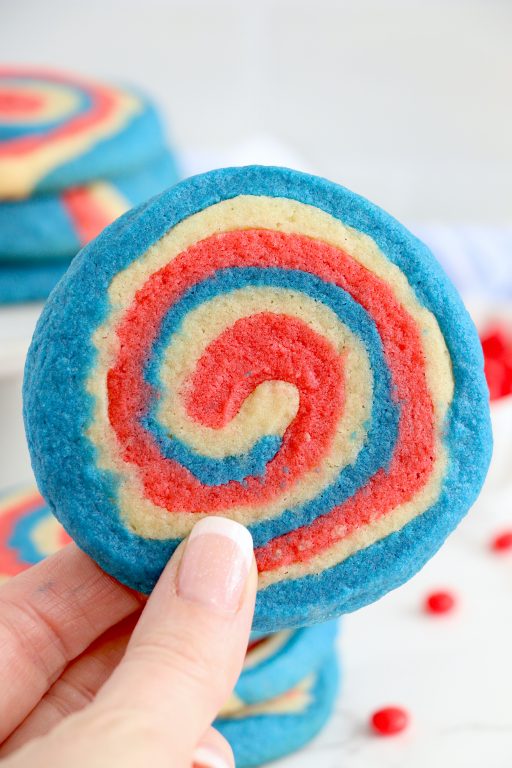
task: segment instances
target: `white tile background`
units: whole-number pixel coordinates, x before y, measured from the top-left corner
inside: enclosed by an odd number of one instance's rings
[[[500,222],[511,221],[512,180],[512,3],[506,0],[256,0],[88,0],[82,3],[75,0],[0,0],[0,56],[9,61],[49,64],[106,77],[136,82],[151,91],[168,114],[175,140],[184,150],[222,149],[254,135],[269,135],[290,146],[309,168],[353,188],[409,222],[422,220]]]

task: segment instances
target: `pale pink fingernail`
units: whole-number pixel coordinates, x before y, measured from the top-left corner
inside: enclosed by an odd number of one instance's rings
[[[252,563],[253,555],[253,544],[251,535],[245,527],[231,520],[220,517],[206,517],[196,524],[187,541],[180,565],[178,576],[178,594],[188,600],[206,605],[226,613],[235,613],[238,609]]]
[[[194,768],[231,768],[232,764],[227,761],[224,756],[208,747],[204,746],[199,746],[195,751],[193,757],[193,764]]]

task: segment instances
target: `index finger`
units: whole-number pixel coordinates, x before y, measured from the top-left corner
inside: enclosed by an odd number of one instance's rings
[[[34,707],[71,660],[77,657],[98,637],[109,628],[139,608],[143,598],[114,580],[104,572],[73,543],[0,587],[0,678],[3,684],[0,712],[0,741],[4,740]]]

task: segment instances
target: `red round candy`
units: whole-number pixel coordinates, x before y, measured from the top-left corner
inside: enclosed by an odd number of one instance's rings
[[[510,531],[505,531],[495,537],[492,541],[491,545],[492,549],[496,552],[503,552],[512,549],[512,530]]]
[[[506,372],[501,361],[492,359],[486,359],[484,367],[485,374],[491,400],[496,400],[502,397],[506,394],[507,385],[506,378]]]
[[[507,347],[507,340],[502,328],[496,327],[489,330],[486,334],[481,337],[481,343],[485,358],[501,358]]]
[[[451,593],[444,591],[438,591],[440,592],[435,592],[427,596],[425,603],[425,607],[428,613],[441,614],[451,611],[454,607],[456,602],[454,597]]]
[[[409,716],[406,710],[402,708],[394,706],[389,706],[376,711],[371,718],[371,724],[374,731],[380,735],[387,736],[394,735],[404,730],[407,726],[409,722]]]

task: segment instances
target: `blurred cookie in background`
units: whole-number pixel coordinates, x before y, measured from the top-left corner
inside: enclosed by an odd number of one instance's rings
[[[62,548],[71,540],[49,509],[45,501],[34,486],[26,486],[3,492],[0,497],[0,582],[18,574]]]
[[[137,89],[113,86],[58,72],[14,66],[0,68],[0,305],[45,299],[61,277],[74,255],[86,244],[123,213],[180,180],[175,155],[168,146],[157,107]]]

